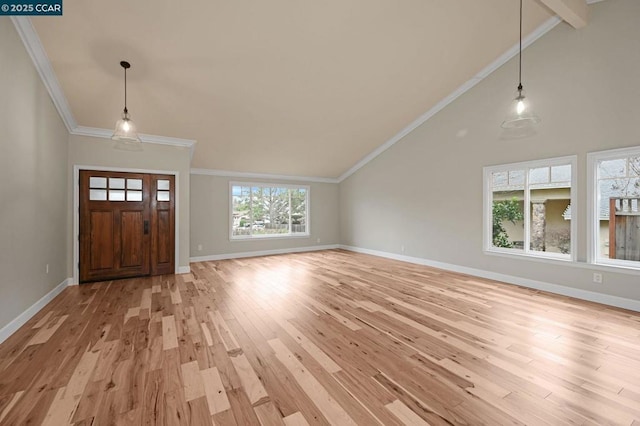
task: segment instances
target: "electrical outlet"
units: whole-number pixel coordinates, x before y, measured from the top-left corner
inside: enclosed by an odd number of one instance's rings
[[[198,252],[199,251],[202,251],[203,246],[201,245],[203,244],[199,244],[197,247]]]
[[[321,243],[321,238],[317,238],[317,242],[318,244]]]
[[[49,264],[46,264],[46,269],[45,267],[46,271],[46,274],[50,273],[49,272]]]
[[[405,246],[403,245],[401,245],[401,253],[404,253],[405,251]]]
[[[599,283],[599,284],[603,283],[603,275],[600,273],[593,272],[593,282],[595,283]]]

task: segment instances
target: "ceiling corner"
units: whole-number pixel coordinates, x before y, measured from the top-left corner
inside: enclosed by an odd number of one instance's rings
[[[38,35],[33,26],[30,19],[25,16],[12,16],[11,19],[27,51],[33,62],[36,69],[68,131],[71,133],[77,126],[69,105],[51,65],[51,64]]]

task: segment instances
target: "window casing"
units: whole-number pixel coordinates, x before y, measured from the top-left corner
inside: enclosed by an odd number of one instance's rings
[[[634,269],[640,269],[640,147],[634,147],[587,154],[588,172],[588,185],[589,259],[591,263]]]
[[[563,260],[575,260],[575,237],[577,228],[575,215],[571,214],[571,206],[575,206],[576,168],[576,156],[558,158],[494,166],[484,168],[484,249],[488,252],[549,258]]]
[[[230,239],[235,240],[287,237],[304,237],[310,235],[309,222],[309,206],[310,188],[307,186],[260,183],[230,182]]]

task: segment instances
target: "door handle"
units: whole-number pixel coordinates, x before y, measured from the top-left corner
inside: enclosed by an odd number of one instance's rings
[[[147,220],[144,221],[144,227],[143,225],[144,231],[144,235],[148,235],[149,233],[149,221]]]

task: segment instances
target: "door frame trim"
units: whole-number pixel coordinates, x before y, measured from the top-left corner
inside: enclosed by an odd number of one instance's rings
[[[79,199],[79,178],[80,170],[90,170],[110,172],[140,173],[173,175],[175,178],[175,202],[174,206],[175,212],[175,243],[174,254],[175,258],[174,267],[174,274],[180,274],[179,257],[179,195],[179,172],[177,171],[131,168],[83,165],[74,164],[73,169],[73,246],[73,285],[79,285],[79,219],[80,212]]]

